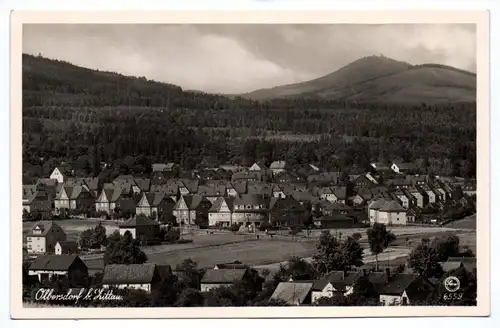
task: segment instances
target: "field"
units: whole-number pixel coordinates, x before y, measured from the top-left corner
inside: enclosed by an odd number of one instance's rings
[[[183,233],[183,238],[192,240],[192,243],[151,246],[142,248],[148,257],[150,262],[161,264],[168,264],[174,267],[185,259],[190,258],[198,263],[199,267],[210,267],[218,263],[240,261],[250,265],[261,267],[279,267],[279,264],[293,256],[305,258],[311,258],[315,250],[315,242],[321,233],[321,230],[311,231],[308,238],[303,231],[294,240],[285,232],[280,232],[272,238],[260,232],[258,240],[255,234],[235,234],[223,231],[213,231],[209,233],[203,230],[196,231]],[[476,253],[476,235],[475,231],[467,229],[460,230],[447,227],[426,227],[409,226],[405,227],[390,227],[390,229],[398,238],[392,246],[378,257],[381,264],[385,262],[396,265],[407,257],[411,249],[419,243],[424,237],[431,238],[452,233],[460,237],[462,246],[467,245],[472,251]],[[69,239],[76,239],[79,233],[96,225],[98,221],[88,220],[66,220],[57,222],[67,233]],[[356,229],[347,229],[331,230],[331,234],[345,237],[357,232],[362,234],[360,242],[365,251],[365,263],[374,263],[374,257],[369,253],[365,227]],[[103,263],[100,255],[94,256],[82,256],[89,267],[97,268],[102,267]],[[109,235],[118,228],[117,223],[107,221],[103,223]],[[23,235],[27,234],[34,223],[23,223]]]

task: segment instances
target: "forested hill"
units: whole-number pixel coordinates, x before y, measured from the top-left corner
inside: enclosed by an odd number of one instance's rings
[[[286,160],[295,167],[305,163],[313,163],[325,170],[341,170],[355,173],[364,170],[371,161],[396,160],[420,162],[424,171],[442,175],[452,174],[464,176],[475,176],[476,146],[476,103],[402,104],[368,103],[311,99],[274,99],[260,102],[238,98],[230,99],[220,95],[184,91],[178,86],[77,67],[68,63],[25,55],[23,59],[23,159],[24,182],[28,183],[40,176],[48,176],[55,165],[68,161],[81,163],[87,174],[113,175],[148,171],[151,162],[176,162],[186,169],[230,163],[250,166],[254,161]],[[100,172],[99,162],[106,162],[111,171]]]
[[[411,104],[424,102],[432,104],[439,103],[474,102],[476,97],[476,74],[448,66],[434,64],[412,65],[382,56],[369,56],[355,61],[328,75],[312,80],[294,84],[279,86],[273,88],[257,90],[240,96],[250,99],[261,100],[276,98],[312,97],[328,100],[341,100],[362,102],[401,103]]]

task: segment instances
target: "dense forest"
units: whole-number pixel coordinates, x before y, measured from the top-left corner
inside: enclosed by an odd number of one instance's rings
[[[176,162],[186,169],[193,169],[201,165],[212,166],[224,163],[247,164],[257,160],[287,160],[294,166],[304,163],[315,163],[325,170],[338,169],[355,173],[366,168],[371,161],[390,161],[395,160],[416,161],[426,172],[445,175],[475,176],[476,158],[476,103],[456,103],[433,105],[423,103],[418,105],[349,102],[345,101],[325,101],[313,98],[268,100],[260,102],[237,97],[233,99],[199,92],[187,92],[174,85],[77,67],[65,62],[27,55],[23,55],[23,168],[25,181],[48,174],[60,161],[78,161],[88,168],[88,174],[96,174],[100,169],[96,163],[123,162],[124,157],[141,164],[144,171],[151,162]]]

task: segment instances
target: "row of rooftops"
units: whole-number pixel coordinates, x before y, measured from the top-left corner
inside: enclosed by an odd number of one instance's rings
[[[298,277],[292,277],[286,282],[280,282],[272,294],[271,299],[280,299],[290,304],[302,303],[311,292],[322,292],[329,284],[340,292],[355,285],[361,277],[365,276],[373,285],[377,293],[381,295],[401,295],[405,292],[410,299],[428,296],[424,294],[433,289],[439,281],[438,279],[425,279],[413,273],[408,272],[400,273],[392,273],[389,268],[382,272],[376,272],[369,270],[362,269],[357,271],[333,271],[316,280],[303,280]],[[120,264],[104,265],[102,285],[129,284],[148,284],[172,274],[183,274],[178,270],[172,270],[171,265],[160,265],[152,263],[121,265]],[[250,267],[244,264],[236,263],[218,264],[206,270],[200,282],[201,284],[222,285],[233,284],[243,281]],[[76,254],[69,255],[45,255],[37,257],[28,269],[32,271],[69,271],[73,263],[82,261]],[[467,272],[475,272],[477,265],[476,258],[450,258],[441,264],[445,272],[463,267]],[[268,278],[262,277],[262,270],[257,270],[263,280],[272,278],[274,272],[269,272]],[[425,283],[431,289],[423,288]]]

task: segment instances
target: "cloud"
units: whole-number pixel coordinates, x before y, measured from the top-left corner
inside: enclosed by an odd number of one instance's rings
[[[406,61],[412,64],[438,63],[476,71],[476,38],[474,25],[430,24],[345,25],[212,25],[125,25],[45,24],[41,25],[25,25],[23,31],[23,52],[65,60],[81,66],[133,75],[180,85],[184,88],[211,92],[234,93],[245,92],[260,88],[299,82],[328,74],[363,56],[382,54],[397,60]]]

